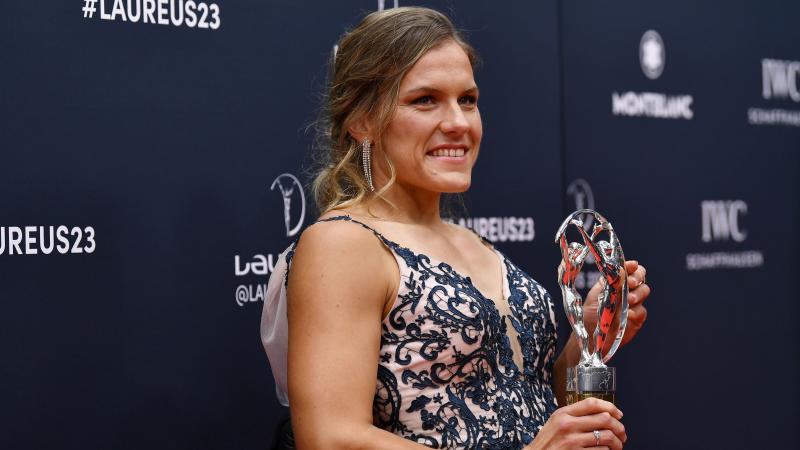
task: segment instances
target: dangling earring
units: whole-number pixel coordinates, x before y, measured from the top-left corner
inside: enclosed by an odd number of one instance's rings
[[[370,191],[374,191],[371,170],[371,142],[369,139],[365,139],[361,145],[362,155],[362,159],[364,175]]]

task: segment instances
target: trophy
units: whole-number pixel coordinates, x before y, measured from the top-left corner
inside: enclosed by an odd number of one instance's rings
[[[581,209],[568,216],[558,229],[555,239],[561,250],[562,260],[558,270],[558,282],[561,288],[564,308],[578,342],[581,357],[577,366],[567,368],[567,405],[589,397],[596,397],[613,403],[615,399],[616,383],[616,368],[605,365],[618,349],[626,328],[628,311],[628,288],[624,254],[618,238],[610,223],[600,214],[590,209]],[[589,254],[593,259],[600,274],[601,291],[599,295],[595,329],[590,337],[584,321],[583,299],[574,285]],[[576,229],[580,237],[578,242],[568,242],[566,235],[571,226]],[[609,240],[601,240],[603,231],[607,234]]]

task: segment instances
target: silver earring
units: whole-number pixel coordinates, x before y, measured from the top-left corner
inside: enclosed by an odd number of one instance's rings
[[[371,170],[371,142],[369,139],[365,139],[361,145],[362,155],[362,159],[364,175],[370,191],[374,191]]]

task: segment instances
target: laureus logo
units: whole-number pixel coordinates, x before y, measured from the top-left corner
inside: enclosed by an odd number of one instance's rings
[[[665,64],[665,48],[664,43],[659,33],[653,30],[649,30],[645,32],[640,41],[639,53],[641,66],[644,73],[648,78],[654,80],[660,77],[664,70]]]
[[[283,173],[274,180],[271,185],[270,190],[274,190],[277,187],[282,196],[284,205],[284,220],[287,237],[292,237],[296,235],[303,225],[305,214],[305,198],[302,186],[298,179],[294,175],[287,173]],[[292,211],[293,198],[299,197],[300,205],[300,213],[297,219],[293,218]],[[293,226],[292,227],[292,223],[297,223]]]
[[[234,259],[234,275],[238,277],[255,276],[259,277],[257,283],[240,282],[235,291],[235,299],[238,306],[242,307],[246,304],[260,302],[264,300],[267,290],[267,286],[262,277],[272,273],[278,260],[279,253],[255,254],[250,256],[235,254]],[[304,222],[305,214],[305,197],[301,182],[293,175],[286,172],[276,177],[270,186],[270,190],[280,192],[283,202],[283,213],[286,232],[286,237],[292,237],[298,234]],[[299,202],[300,207],[296,208]]]
[[[576,179],[570,183],[566,190],[566,194],[573,199],[574,210],[585,209],[595,209],[594,195],[588,182],[583,179]],[[584,228],[588,231],[590,230],[594,219],[593,215],[587,214],[581,218],[584,224]]]

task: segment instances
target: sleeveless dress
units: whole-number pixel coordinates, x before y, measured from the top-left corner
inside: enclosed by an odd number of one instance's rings
[[[376,356],[378,366],[376,391],[373,404],[373,421],[376,426],[413,441],[436,449],[520,449],[530,442],[557,407],[551,384],[556,342],[556,324],[552,300],[546,290],[482,238],[499,257],[505,275],[504,292],[508,305],[505,310],[509,313],[505,319],[493,300],[485,297],[472,283],[469,277],[463,277],[446,263],[415,252],[388,239],[371,227],[348,216],[336,216],[319,221],[348,221],[370,230],[393,254],[399,267],[401,279],[397,297],[382,325],[380,348]],[[522,354],[522,368],[515,362],[507,329],[509,324],[515,328]],[[289,264],[293,255],[291,250],[286,257]]]

